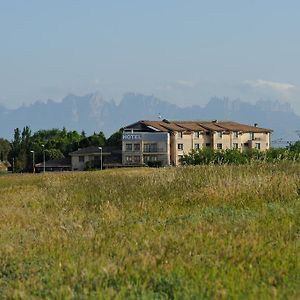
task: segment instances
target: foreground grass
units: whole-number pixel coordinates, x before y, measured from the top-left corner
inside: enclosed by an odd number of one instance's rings
[[[124,169],[99,172],[34,175],[14,175],[0,178],[0,298],[44,298],[67,299],[71,298],[160,299],[168,298],[173,299],[226,298],[275,299],[300,299],[300,165],[287,163],[273,165],[233,166],[212,166],[163,169]]]

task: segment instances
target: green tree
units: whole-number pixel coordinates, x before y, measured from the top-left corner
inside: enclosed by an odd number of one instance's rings
[[[288,147],[289,150],[292,151],[300,153],[300,140],[298,141],[297,142],[293,144]]]
[[[111,135],[107,140],[107,145],[110,146],[115,146],[121,148],[122,146],[122,131],[120,130],[116,132]]]
[[[31,154],[30,155],[31,145],[31,131],[29,127],[25,126],[22,131],[22,134],[19,128],[14,129],[14,138],[11,144],[11,150],[9,154],[9,159],[11,163],[15,162],[14,163],[15,166],[14,171],[19,172],[29,171],[32,167]]]
[[[92,135],[88,137],[82,139],[79,144],[79,147],[83,148],[91,146],[105,146],[106,144],[106,139],[104,134],[102,131],[97,134],[98,133],[95,133]]]
[[[50,149],[48,150],[47,151],[47,155],[49,158],[50,159],[57,159],[64,158],[64,154],[58,149]]]
[[[7,161],[8,159],[9,152],[11,151],[11,145],[9,141],[5,139],[1,138],[0,139],[0,161]]]

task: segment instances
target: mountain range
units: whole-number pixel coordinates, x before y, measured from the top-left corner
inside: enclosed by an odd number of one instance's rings
[[[24,105],[16,109],[10,109],[0,106],[0,137],[11,139],[13,135],[13,130],[17,127],[21,128],[27,125],[34,131],[41,129],[60,128],[65,127],[69,130],[85,131],[87,134],[102,131],[108,136],[122,127],[138,120],[155,120],[159,117],[171,120],[230,120],[248,124],[252,124],[256,123],[261,127],[274,129],[273,140],[282,139],[286,141],[299,139],[296,132],[300,127],[300,116],[296,114],[288,103],[283,103],[279,101],[259,101],[253,104],[239,100],[231,100],[227,98],[213,98],[203,107],[198,105],[182,107],[176,105],[159,99],[154,96],[147,96],[142,94],[128,93],[123,96],[122,100],[118,104],[114,101],[105,101],[102,97],[95,93],[82,96],[78,96],[70,94],[64,98],[61,102],[57,102],[50,100],[46,102],[36,102],[27,106]]]

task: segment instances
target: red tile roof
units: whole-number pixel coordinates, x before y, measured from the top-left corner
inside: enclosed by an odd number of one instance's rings
[[[150,126],[160,131],[166,132],[171,131],[177,131],[181,132],[186,131],[230,131],[253,132],[257,133],[264,132],[268,133],[273,131],[270,129],[262,128],[254,126],[239,123],[230,121],[166,121],[168,120],[158,121],[142,120],[134,124],[140,123],[146,126]],[[124,128],[128,129],[131,128],[131,124]]]

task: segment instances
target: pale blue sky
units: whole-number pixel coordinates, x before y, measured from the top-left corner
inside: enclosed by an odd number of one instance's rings
[[[180,105],[205,104],[211,96],[227,96],[254,102],[259,99],[279,99],[290,102],[300,114],[300,80],[299,76],[300,64],[300,1],[254,0],[197,0],[135,0],[104,1],[98,0],[53,0],[49,1],[33,0],[0,0],[0,103],[10,107],[50,98],[58,101],[68,93],[83,94],[98,91],[107,100],[113,98],[118,102],[124,92],[139,92],[154,95]]]

